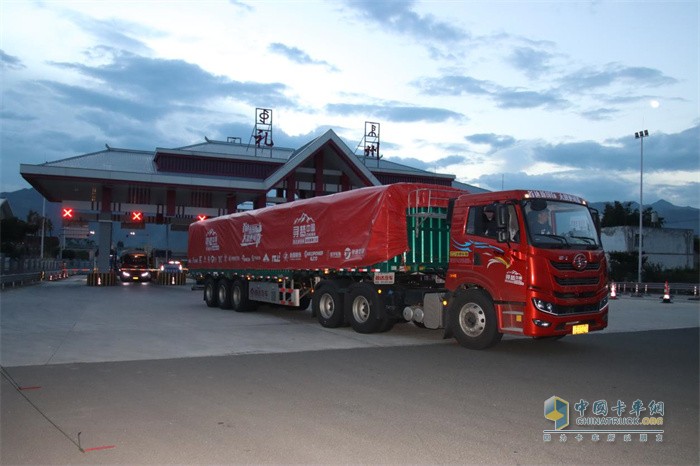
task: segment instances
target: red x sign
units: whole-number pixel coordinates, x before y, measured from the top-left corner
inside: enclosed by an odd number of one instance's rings
[[[71,208],[63,208],[63,212],[62,217],[65,219],[73,218],[73,209]]]
[[[142,212],[132,212],[132,221],[141,221],[143,220],[143,216]]]

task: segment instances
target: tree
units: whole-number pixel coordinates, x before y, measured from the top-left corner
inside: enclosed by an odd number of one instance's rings
[[[30,229],[29,225],[25,222],[15,217],[4,219],[0,222],[0,229],[2,232],[0,250],[1,248],[2,253],[14,258],[20,257],[24,253],[26,248],[24,246],[26,236]]]
[[[639,223],[639,209],[632,210],[630,202],[622,203],[614,200],[614,204],[606,203],[603,213],[603,218],[601,222],[601,227],[624,226],[637,226]],[[643,226],[649,227],[653,226],[658,227],[662,227],[664,223],[664,219],[660,216],[657,221],[652,224],[652,215],[653,211],[651,207],[647,207],[642,213],[642,222]]]

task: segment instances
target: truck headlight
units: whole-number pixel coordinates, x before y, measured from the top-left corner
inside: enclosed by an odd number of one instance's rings
[[[607,295],[600,301],[599,306],[599,310],[603,310],[608,304],[608,297]]]
[[[532,301],[535,308],[543,312],[554,314],[555,305],[554,304],[537,298],[533,298]]]

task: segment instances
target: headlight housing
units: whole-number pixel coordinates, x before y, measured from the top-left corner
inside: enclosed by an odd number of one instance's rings
[[[542,300],[538,298],[533,298],[532,301],[535,308],[543,312],[545,312],[551,314],[555,314],[555,306],[554,304],[547,301]]]

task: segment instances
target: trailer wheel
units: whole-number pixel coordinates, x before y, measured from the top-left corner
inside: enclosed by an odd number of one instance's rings
[[[219,304],[220,309],[232,309],[232,302],[231,298],[232,290],[231,281],[225,278],[223,278],[218,281],[217,287],[217,291]]]
[[[217,289],[215,280],[211,277],[207,277],[205,280],[203,298],[205,302],[208,307],[215,307],[219,306],[218,297]]]
[[[380,317],[384,304],[383,300],[372,285],[365,283],[356,283],[351,286],[349,290],[348,295],[350,305],[349,314],[350,322],[353,329],[357,332],[366,334],[379,332],[384,329],[388,330],[392,326],[386,317]]]
[[[248,289],[247,282],[238,279],[233,282],[231,286],[231,305],[233,310],[237,312],[248,312],[254,310],[255,306],[248,298]]]
[[[328,282],[319,286],[313,294],[312,303],[312,311],[316,316],[319,322],[323,327],[330,328],[337,328],[345,324],[344,315],[343,302],[335,284]]]
[[[455,338],[462,346],[472,349],[485,349],[499,342],[503,335],[498,330],[496,315],[493,303],[489,296],[481,290],[471,289],[456,296],[450,308],[450,327]]]

